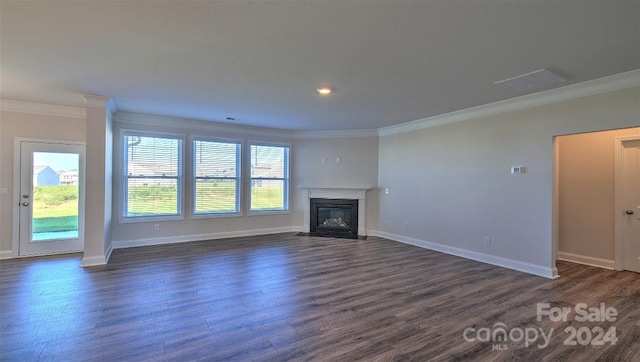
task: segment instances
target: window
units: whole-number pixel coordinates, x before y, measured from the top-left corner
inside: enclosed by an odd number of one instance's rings
[[[285,146],[276,146],[252,144],[251,147],[251,211],[281,211],[288,210],[289,192],[289,147]]]
[[[129,132],[124,132],[123,137],[124,164],[123,171],[124,180],[123,193],[123,218],[142,218],[173,217],[182,215],[182,204],[181,200],[182,190],[182,139],[174,136],[160,136]]]
[[[230,213],[240,213],[240,156],[241,144],[237,142],[220,142],[197,139],[193,141],[194,179],[193,193],[194,203],[194,215]]]

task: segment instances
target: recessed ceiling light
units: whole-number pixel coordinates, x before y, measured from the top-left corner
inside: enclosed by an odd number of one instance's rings
[[[322,95],[327,95],[331,93],[332,91],[333,90],[329,87],[322,87],[317,89],[317,92]]]

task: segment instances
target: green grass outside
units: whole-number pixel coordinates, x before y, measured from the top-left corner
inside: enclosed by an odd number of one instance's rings
[[[251,210],[265,210],[282,209],[284,208],[283,201],[283,190],[281,187],[273,186],[266,186],[262,187],[258,187],[252,188],[251,203]]]
[[[77,230],[78,202],[78,186],[38,186],[34,188],[33,215],[34,232],[64,231]],[[176,213],[175,207],[177,200],[177,193],[175,187],[163,186],[136,186],[129,188],[129,215],[163,215]],[[196,182],[198,199],[196,203],[196,212],[224,212],[233,211],[235,206],[235,183],[231,182]],[[283,209],[283,192],[281,187],[274,186],[252,187],[251,208],[257,210]]]
[[[58,186],[34,186],[34,201],[42,201],[52,205],[57,205],[62,203],[66,201],[77,200],[79,193],[79,189],[77,185],[62,185]]]
[[[63,203],[55,205],[49,204],[42,202],[35,201],[33,209],[33,217],[36,218],[59,217],[68,216],[77,216],[78,212],[78,200],[73,200],[71,201],[67,201]]]
[[[197,197],[196,202],[196,213],[235,212],[235,195],[236,187],[235,182],[196,182],[196,193]]]
[[[177,197],[177,192],[175,188],[163,186],[138,186],[129,188],[129,203],[128,214],[134,216],[175,214],[177,210],[175,208]],[[196,213],[217,212],[226,212],[233,211],[235,204],[235,183],[223,182],[197,182],[196,186],[198,198],[196,202]],[[252,188],[251,207],[254,210],[283,209],[283,191],[281,187],[273,186],[265,186]]]
[[[78,186],[34,186],[33,203],[33,223],[32,227],[34,233],[78,230]]]
[[[128,189],[128,203],[127,216],[143,216],[166,215],[173,215],[177,213],[177,188],[170,186],[130,186]]]
[[[50,232],[67,231],[78,231],[78,219],[77,215],[75,216],[47,217],[39,218],[34,218],[32,227],[34,233]]]

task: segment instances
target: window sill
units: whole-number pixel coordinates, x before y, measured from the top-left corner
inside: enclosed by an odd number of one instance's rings
[[[181,215],[177,216],[166,216],[132,217],[120,217],[119,222],[121,224],[139,223],[150,222],[178,221],[185,220],[185,217]]]
[[[257,216],[264,215],[291,214],[291,210],[264,210],[256,211],[258,210],[254,211],[249,211],[248,216]]]
[[[240,217],[244,216],[242,212],[235,212],[231,213],[216,213],[198,214],[194,214],[189,217],[193,220],[204,219],[227,218]]]

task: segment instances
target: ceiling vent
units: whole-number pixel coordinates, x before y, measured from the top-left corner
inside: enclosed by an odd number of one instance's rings
[[[541,69],[536,71],[535,71],[518,76],[496,82],[493,84],[501,85],[514,90],[522,92],[528,92],[549,87],[567,81],[567,79],[546,69]]]

